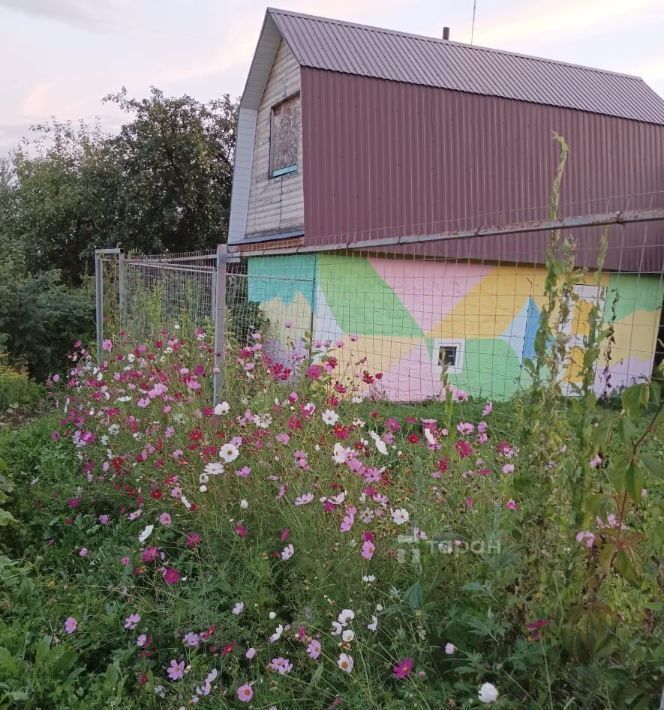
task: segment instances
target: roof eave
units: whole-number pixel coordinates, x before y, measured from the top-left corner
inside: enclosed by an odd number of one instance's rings
[[[240,108],[245,108],[253,110],[257,110],[264,92],[268,77],[276,56],[279,45],[282,39],[282,35],[268,8],[265,14],[264,20],[248,74],[247,79],[240,103]]]

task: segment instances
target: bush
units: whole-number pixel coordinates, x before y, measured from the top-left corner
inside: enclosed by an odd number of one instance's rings
[[[63,371],[66,364],[66,358],[74,340],[91,338],[94,332],[94,301],[91,289],[87,288],[74,289],[63,285],[57,272],[51,271],[36,275],[11,274],[11,265],[5,265],[5,277],[0,279],[0,344],[6,351],[10,364],[20,367],[27,367],[31,376],[39,380],[45,379],[50,373]]]

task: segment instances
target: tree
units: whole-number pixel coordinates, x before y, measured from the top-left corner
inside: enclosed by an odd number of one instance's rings
[[[228,96],[203,104],[188,96],[169,98],[154,87],[148,99],[128,99],[125,90],[105,98],[131,115],[116,137],[103,133],[99,126],[56,121],[34,127],[32,137],[21,146],[13,158],[13,179],[0,183],[0,207],[5,217],[0,228],[0,241],[23,245],[29,271],[59,270],[68,284],[79,285],[91,265],[95,248],[119,246],[127,250],[148,253],[190,251],[211,247],[226,240],[230,203],[237,106]]]

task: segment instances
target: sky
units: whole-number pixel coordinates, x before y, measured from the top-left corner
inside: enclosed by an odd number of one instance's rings
[[[0,156],[8,154],[29,131],[31,125],[56,117],[61,120],[98,120],[103,130],[116,131],[124,117],[113,105],[102,103],[102,97],[126,87],[130,96],[143,98],[154,85],[170,95],[188,94],[203,101],[226,94],[241,95],[267,4],[254,0],[0,0]],[[642,76],[660,95],[664,96],[664,0],[476,0],[475,44]],[[451,27],[451,40],[470,42],[474,0],[272,0],[277,7],[440,38],[443,26]]]

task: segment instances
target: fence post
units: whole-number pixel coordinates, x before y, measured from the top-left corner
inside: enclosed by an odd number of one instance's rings
[[[103,284],[103,265],[101,251],[95,249],[95,292],[96,314],[97,355],[97,361],[100,365],[102,361],[103,345],[103,323],[104,307]]]
[[[125,254],[121,249],[118,255],[118,303],[119,313],[118,318],[120,330],[124,329],[126,320],[125,316],[126,296]]]
[[[214,284],[215,288],[214,301],[215,306],[214,315],[214,360],[213,401],[214,405],[218,404],[223,380],[223,370],[225,339],[226,280],[226,269],[228,256],[227,247],[224,243],[217,246],[215,275]]]

